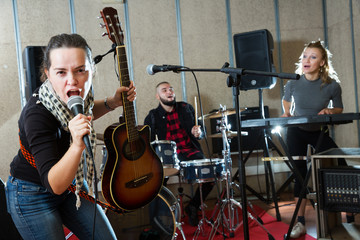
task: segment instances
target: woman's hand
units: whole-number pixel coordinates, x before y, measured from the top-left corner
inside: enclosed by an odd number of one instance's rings
[[[289,113],[285,112],[285,113],[280,116],[282,117],[289,117],[293,116]]]
[[[130,83],[129,87],[126,87],[122,86],[117,88],[113,96],[111,96],[105,99],[100,100],[96,100],[94,101],[93,116],[93,120],[95,120],[99,118],[105,114],[113,110],[118,107],[123,105],[122,98],[122,94],[126,94],[126,98],[130,101],[134,101],[136,98],[136,89],[133,83],[133,81],[130,81]]]
[[[116,90],[115,94],[111,97],[108,98],[108,104],[110,108],[114,109],[118,107],[123,105],[122,100],[122,93],[126,92],[127,100],[132,101],[134,101],[136,98],[136,89],[133,83],[133,81],[130,81],[130,83],[129,87],[126,87],[122,86],[116,89]]]
[[[63,156],[50,170],[48,174],[48,180],[54,194],[62,194],[68,187],[73,180],[76,174],[83,150],[85,149],[85,145],[83,141],[83,136],[90,133],[90,126],[91,116],[86,116],[82,114],[77,114],[73,119],[69,121],[68,127],[70,131],[72,138],[72,143],[68,150]]]
[[[331,114],[337,114],[342,113],[343,109],[344,108],[325,108],[321,110],[318,114],[318,115]]]
[[[82,150],[84,150],[85,146],[84,142],[83,141],[83,136],[90,134],[91,128],[91,116],[86,116],[82,114],[78,114],[71,120],[70,120],[68,125],[72,138],[72,144]]]

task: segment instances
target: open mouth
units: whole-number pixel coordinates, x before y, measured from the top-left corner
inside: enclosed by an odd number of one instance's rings
[[[79,90],[71,90],[67,92],[67,96],[69,97],[74,96],[79,96],[81,91]]]

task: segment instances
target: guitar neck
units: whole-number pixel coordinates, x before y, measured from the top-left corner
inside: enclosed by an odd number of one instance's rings
[[[125,120],[127,127],[128,138],[130,142],[137,140],[139,138],[139,134],[136,128],[136,123],[134,107],[133,102],[129,101],[126,96],[123,92],[122,96],[125,119]],[[122,86],[129,87],[130,85],[130,80],[129,76],[128,69],[127,59],[125,46],[117,46],[116,48],[118,64],[119,76],[120,85]]]

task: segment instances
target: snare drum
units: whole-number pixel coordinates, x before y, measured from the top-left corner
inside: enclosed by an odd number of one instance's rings
[[[215,158],[213,159],[202,159],[187,161],[182,161],[180,164],[182,168],[182,176],[187,180],[190,182],[194,182],[200,183],[207,182],[211,182],[215,181],[215,178],[221,178],[225,171],[225,163],[224,159]]]
[[[156,153],[160,159],[163,165],[164,169],[164,175],[166,176],[170,176],[174,175],[178,173],[180,168],[179,163],[179,162],[176,151],[177,151],[176,144],[174,141],[164,140],[156,140],[152,142],[151,143],[151,144]]]

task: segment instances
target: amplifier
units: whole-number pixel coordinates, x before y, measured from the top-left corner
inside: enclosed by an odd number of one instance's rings
[[[318,169],[319,185],[320,193],[319,191],[320,205],[320,209],[332,212],[343,212],[360,213],[360,169],[352,167],[338,167],[336,168],[326,168]]]

